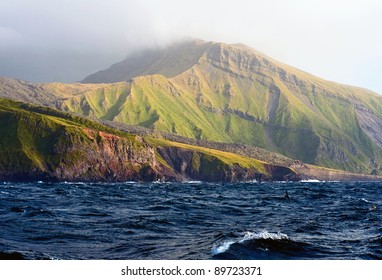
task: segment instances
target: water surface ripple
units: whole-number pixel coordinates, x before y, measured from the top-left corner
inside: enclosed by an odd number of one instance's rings
[[[349,183],[329,182],[209,184],[196,182],[182,183],[41,183],[4,183],[0,185],[0,258],[5,259],[382,259],[382,182],[355,182]],[[287,190],[290,199],[284,197]]]

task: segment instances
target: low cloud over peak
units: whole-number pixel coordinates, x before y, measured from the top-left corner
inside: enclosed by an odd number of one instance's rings
[[[370,88],[382,93],[382,79],[376,77],[375,71],[382,73],[382,39],[374,33],[377,26],[382,26],[382,3],[376,0],[352,1],[300,1],[262,0],[208,1],[196,0],[191,2],[168,0],[159,1],[149,0],[112,0],[108,1],[92,0],[75,1],[23,0],[3,0],[0,4],[0,75],[11,76],[33,81],[48,81],[57,80],[66,82],[80,80],[88,74],[104,68],[122,59],[135,50],[164,45],[187,38],[200,38],[207,41],[220,41],[230,43],[243,43],[259,50],[279,60],[329,79]]]

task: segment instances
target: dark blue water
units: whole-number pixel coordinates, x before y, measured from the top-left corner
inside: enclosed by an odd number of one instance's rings
[[[21,184],[5,183],[0,186],[0,258],[48,259],[382,259],[382,183],[302,183],[247,183],[243,184],[163,183],[142,184],[138,183],[111,184],[57,183],[25,183]],[[287,189],[290,200],[283,195]]]

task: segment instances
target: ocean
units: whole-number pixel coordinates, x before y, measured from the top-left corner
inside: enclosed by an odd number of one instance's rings
[[[51,183],[38,182],[24,183],[5,183],[0,183],[0,259],[67,259],[71,260],[94,259],[136,259],[140,260],[155,259],[167,260],[172,259],[218,260],[223,259],[263,259],[267,260],[308,259],[382,259],[382,182],[307,182],[241,183],[229,184],[194,182],[176,183]]]

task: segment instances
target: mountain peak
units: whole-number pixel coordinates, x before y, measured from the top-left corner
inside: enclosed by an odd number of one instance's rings
[[[85,78],[81,83],[111,83],[124,81],[128,81],[134,77],[158,74],[171,78],[180,75],[202,61],[206,61],[210,64],[223,70],[230,72],[252,72],[256,70],[255,67],[271,67],[274,65],[282,65],[252,48],[243,44],[228,44],[221,42],[216,42],[212,41],[208,42],[201,40],[189,40],[180,42],[161,48],[153,48],[131,53],[127,58],[120,62],[113,64],[109,68],[90,75]]]
[[[200,40],[192,40],[173,44],[164,48],[154,48],[132,53],[127,58],[122,61],[112,65],[108,69],[97,72],[85,78],[81,83],[110,83],[123,81],[127,81],[135,77],[140,76],[156,74],[161,74],[167,77],[173,77],[182,73],[196,64],[210,45],[210,43]]]

